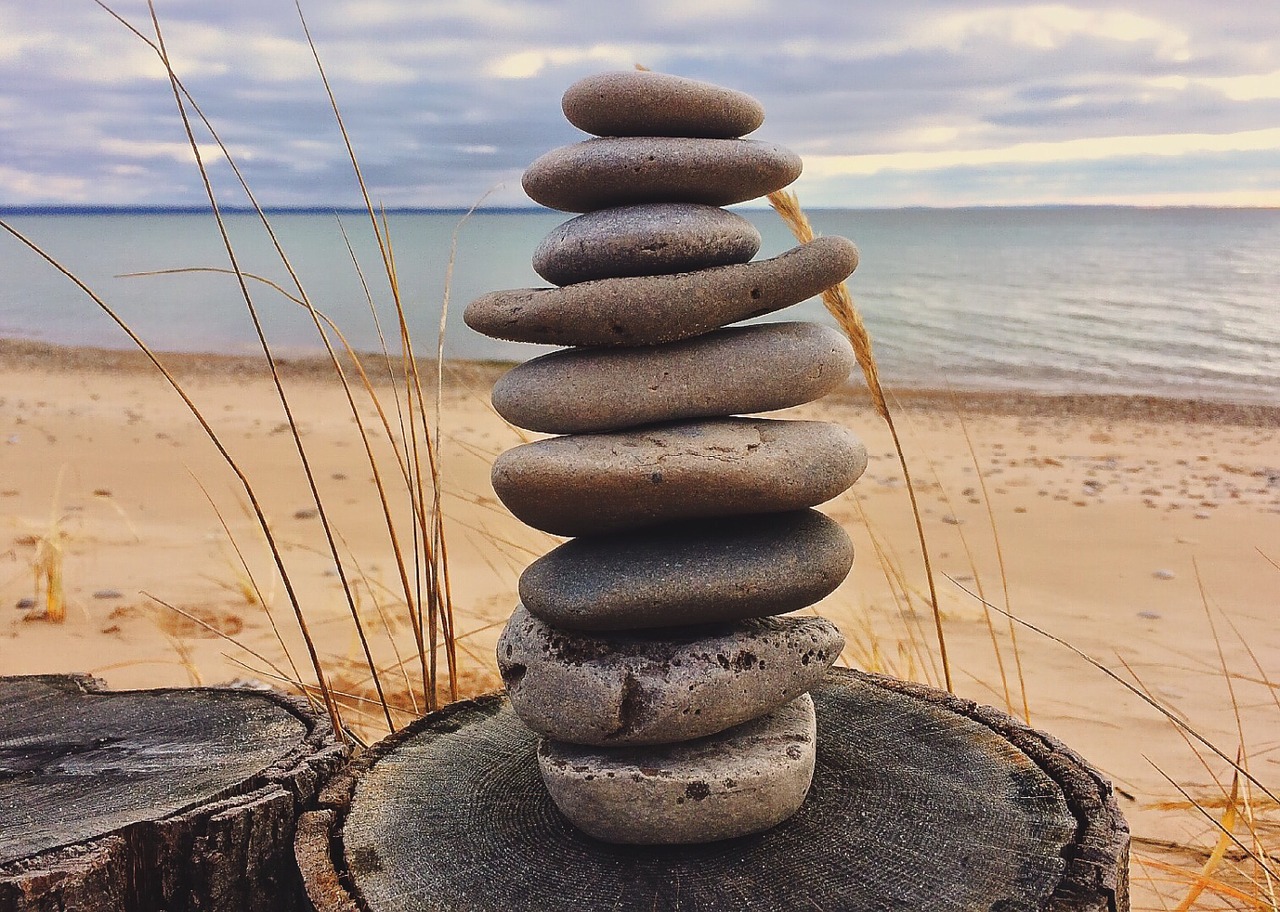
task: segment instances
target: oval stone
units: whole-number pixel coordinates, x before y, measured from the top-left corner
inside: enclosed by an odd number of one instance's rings
[[[780,146],[751,140],[665,137],[597,138],[552,150],[537,159],[525,170],[521,184],[529,197],[540,205],[571,212],[584,212],[611,207],[645,203],[684,202],[722,206],[754,199],[787,186],[801,174],[802,164],[798,155]]]
[[[492,292],[470,302],[463,317],[469,327],[491,337],[515,341],[574,346],[641,346],[686,339],[732,323],[778,311],[814,296],[848,277],[858,265],[858,250],[852,242],[839,236],[821,237],[769,259],[672,275],[605,279],[551,289],[517,289]]]
[[[569,541],[532,563],[519,578],[519,597],[528,610],[554,626],[569,629],[596,630],[635,629],[730,621],[789,613],[811,605],[834,591],[852,569],[854,545],[840,525],[816,510],[696,522]]]
[[[765,112],[762,105],[749,95],[702,81],[657,72],[632,70],[597,74],[583,78],[569,87],[562,98],[562,108],[568,121],[583,131],[600,136],[654,136],[732,138],[750,133],[762,124]]]
[[[539,746],[538,759],[541,776],[555,805],[574,826],[597,839],[620,844],[681,844],[711,842],[762,831],[782,822],[801,808],[813,778],[816,761],[816,715],[811,697],[807,693],[772,713],[716,735],[678,744],[622,750],[585,747],[543,739]]]
[[[660,422],[772,411],[813,401],[842,386],[857,362],[850,343],[839,331],[818,323],[790,322],[729,328],[679,342],[641,348],[575,349],[551,353],[518,366],[499,379],[492,391],[492,404],[502,417],[520,428],[555,434],[607,431]]]
[[[747,262],[756,254],[762,241],[758,230],[744,217],[717,207],[682,203],[664,203],[603,209],[574,218],[550,231],[532,255],[535,272],[553,284],[564,285],[601,278],[666,274]]]
[[[518,446],[497,456],[490,476],[497,496],[519,520],[542,531],[565,536],[593,535],[689,519],[799,510],[828,501],[851,486],[866,468],[867,452],[849,430],[828,422],[727,418],[658,426],[626,432],[558,437]]]
[[[498,640],[497,662],[513,709],[530,729],[558,741],[601,746],[645,745],[684,741],[713,734],[772,711],[815,686],[843,648],[844,639],[831,621],[812,617],[750,619],[731,624],[674,628],[651,632],[582,633],[552,627],[519,606]]]

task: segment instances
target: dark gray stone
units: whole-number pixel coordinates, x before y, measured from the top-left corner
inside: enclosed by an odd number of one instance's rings
[[[749,95],[702,81],[649,71],[603,72],[586,77],[571,85],[563,96],[562,107],[567,119],[580,130],[600,136],[670,136],[724,138],[740,137],[758,128],[763,121],[765,112],[761,104]]]
[[[815,686],[839,654],[845,641],[833,623],[813,617],[748,619],[732,624],[671,628],[648,632],[583,633],[554,628],[519,606],[498,641],[497,660],[513,708],[530,729],[558,741],[601,746],[660,744],[693,739],[722,731],[775,709]]]
[[[602,841],[626,844],[681,844],[711,842],[766,830],[788,818],[802,806],[816,767],[816,715],[812,699],[806,694],[769,714],[717,735],[685,743],[623,751],[584,747],[544,739],[539,746],[538,760],[542,778],[555,805],[577,828]]]
[[[495,460],[491,478],[497,495],[514,515],[528,525],[559,536],[593,535],[688,519],[798,510],[822,503],[845,491],[866,469],[866,450],[846,428],[826,422],[730,418],[658,426],[620,433],[575,435],[548,439],[508,449]]]
[[[782,146],[750,140],[665,137],[597,138],[552,150],[537,159],[525,170],[521,184],[530,198],[543,206],[571,212],[587,212],[604,208],[645,203],[686,202],[722,206],[754,199],[787,186],[801,174],[802,164],[799,156]]]
[[[551,283],[562,286],[602,278],[666,274],[747,262],[758,252],[762,240],[755,226],[742,216],[717,207],[683,203],[659,203],[597,210],[567,221],[548,233],[533,254],[533,267],[538,274]]]
[[[695,522],[570,541],[533,562],[519,578],[520,599],[529,611],[553,625],[568,629],[599,630],[634,629],[729,621],[788,613],[809,606],[831,593],[845,578],[853,564],[853,544],[839,524],[815,510]]]
[[[470,302],[463,317],[469,327],[494,338],[557,345],[590,346],[643,346],[689,338],[732,323],[774,312],[816,295],[850,276],[858,262],[857,247],[844,237],[821,237],[769,259],[672,275],[605,279],[551,289],[517,289],[492,292]]]
[[[857,363],[850,343],[840,332],[818,323],[778,323],[723,329],[690,340],[643,348],[577,349],[555,352],[517,366],[495,383],[491,401],[500,415],[515,426],[546,433],[576,433],[609,431],[661,422],[773,411],[813,401],[842,386]]]

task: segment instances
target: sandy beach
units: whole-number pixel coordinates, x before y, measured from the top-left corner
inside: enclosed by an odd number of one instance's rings
[[[1075,653],[1026,627],[1013,626],[999,613],[985,610],[977,593],[1100,661],[1233,757],[1241,745],[1264,783],[1280,773],[1280,706],[1274,676],[1280,665],[1280,633],[1273,619],[1280,591],[1280,409],[1134,399],[936,392],[900,395],[895,411],[921,502],[957,693],[1023,715],[1026,706],[1033,724],[1065,741],[1114,779],[1135,834],[1135,909],[1155,904],[1143,890],[1179,896],[1186,888],[1159,867],[1161,860],[1196,867],[1217,833],[1168,780],[1203,802],[1221,800],[1230,769],[1197,744],[1203,762],[1166,718]],[[238,482],[177,395],[139,355],[3,341],[0,345],[0,674],[90,672],[118,689],[274,679],[261,660],[160,603],[173,604],[276,663],[284,653],[236,555],[242,551],[294,661],[306,666],[296,625]],[[914,521],[889,433],[857,388],[794,412],[846,424],[864,439],[871,457],[868,471],[850,492],[822,508],[848,528],[857,549],[854,574],[814,611],[839,623],[848,640],[844,664],[942,684]],[[493,365],[447,364],[440,419],[446,536],[464,696],[497,688],[492,646],[514,603],[517,574],[556,540],[518,524],[495,499],[487,479],[492,456],[526,438],[489,409],[486,390],[502,368]],[[249,478],[279,539],[323,658],[353,688],[365,687],[354,626],[278,399],[259,361],[191,355],[165,358]],[[393,666],[413,650],[370,469],[343,393],[325,362],[290,361],[283,373],[301,435],[352,576],[379,664]],[[57,556],[68,605],[64,624],[47,622],[35,577],[41,551]],[[357,393],[361,416],[377,422],[366,395]],[[402,485],[391,493],[394,511],[407,510]],[[374,451],[391,466],[384,441]]]

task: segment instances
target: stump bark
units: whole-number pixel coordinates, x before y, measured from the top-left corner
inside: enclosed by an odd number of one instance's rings
[[[317,912],[391,912],[395,910],[796,910],[992,910],[996,912],[1126,912],[1129,835],[1108,782],[1065,746],[999,712],[922,686],[846,670],[833,670],[813,694],[818,713],[819,745],[815,780],[803,810],[783,824],[762,834],[705,845],[662,847],[619,846],[600,843],[575,831],[556,811],[537,776],[535,737],[519,722],[501,694],[455,704],[415,723],[366,754],[323,789],[318,810],[302,815],[295,847],[310,898]]]
[[[328,718],[312,713],[304,702],[273,693],[215,688],[109,692],[92,677],[62,675],[0,678],[0,910],[91,910],[95,912],[217,910],[289,912],[306,906],[291,850],[298,814],[313,800],[323,782],[346,762],[346,750],[335,743]]]

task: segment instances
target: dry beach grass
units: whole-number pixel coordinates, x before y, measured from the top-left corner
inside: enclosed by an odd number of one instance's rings
[[[372,200],[368,219],[383,255],[367,284],[385,316],[389,351],[355,358],[309,306],[301,276],[289,293],[331,346],[328,358],[275,358],[265,337],[260,358],[109,352],[0,341],[0,453],[0,674],[89,671],[122,688],[252,679],[305,693],[327,708],[354,741],[370,742],[437,704],[498,687],[492,644],[514,603],[518,571],[554,541],[506,515],[487,484],[491,458],[528,436],[500,420],[487,405],[487,390],[502,366],[419,358],[403,324],[391,234]],[[1280,587],[1280,409],[1122,398],[889,390],[876,399],[860,386],[794,413],[848,424],[865,437],[872,459],[864,480],[824,509],[850,529],[858,552],[854,575],[816,610],[839,623],[849,641],[844,663],[924,681],[1007,710],[1062,738],[1113,777],[1135,832],[1134,908],[1280,909],[1279,890],[1280,636],[1272,620]],[[174,75],[172,89],[191,136],[199,122]],[[244,276],[241,293],[250,317],[266,289]],[[167,61],[158,24],[147,41]]]

